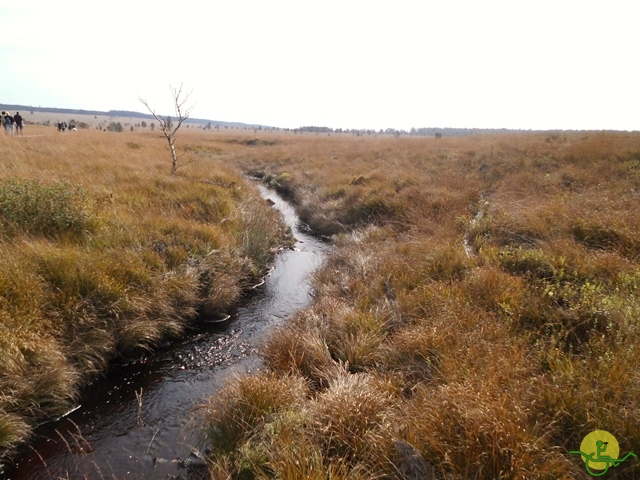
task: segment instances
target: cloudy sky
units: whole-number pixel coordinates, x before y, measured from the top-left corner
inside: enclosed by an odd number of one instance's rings
[[[145,98],[160,114],[172,113],[170,85],[183,85],[195,103],[192,117],[294,128],[307,125],[349,128],[475,127],[479,128],[640,130],[640,69],[637,1],[545,0],[386,0],[322,0],[180,0],[173,2],[153,0],[115,0],[96,2],[84,0],[0,0],[0,103],[93,110],[145,110],[138,98]]]

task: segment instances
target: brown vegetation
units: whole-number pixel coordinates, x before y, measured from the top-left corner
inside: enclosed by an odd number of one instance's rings
[[[26,438],[35,419],[64,412],[74,400],[79,385],[101,372],[113,357],[137,348],[152,348],[161,338],[179,334],[199,315],[226,311],[254,276],[260,275],[282,233],[273,228],[277,223],[240,174],[240,170],[262,178],[296,203],[303,220],[322,235],[334,235],[335,252],[314,278],[316,301],[264,343],[265,372],[233,382],[206,406],[212,478],[589,478],[579,457],[567,452],[578,449],[582,438],[597,427],[612,432],[623,451],[640,453],[638,289],[640,285],[638,190],[640,186],[640,135],[633,133],[581,133],[529,134],[437,139],[228,133],[186,131],[182,139],[190,164],[169,177],[166,148],[160,133],[83,131],[60,135],[52,128],[30,126],[43,137],[0,138],[0,243],[0,449]],[[607,478],[637,478],[639,461],[630,459],[607,473]]]
[[[618,439],[622,452],[640,452],[640,376],[639,317],[640,258],[638,193],[640,186],[640,134],[568,132],[436,139],[288,136],[260,144],[236,143],[231,155],[246,171],[261,177],[296,202],[302,217],[315,231],[335,237],[336,251],[314,279],[316,301],[270,338],[264,347],[265,374],[237,380],[208,406],[209,436],[214,448],[211,457],[212,478],[589,478],[579,456],[569,454],[592,429],[607,429]],[[608,472],[608,478],[636,478],[640,471],[638,460],[629,460]]]
[[[210,147],[211,134],[184,134],[183,141],[192,162],[176,175],[168,175],[170,165],[161,134],[88,131],[59,133],[52,127],[30,126],[24,137],[9,137],[0,132],[0,399],[0,457],[27,437],[36,421],[63,414],[72,407],[81,385],[104,372],[112,358],[151,348],[166,339],[180,335],[200,317],[225,314],[241,296],[265,272],[276,248],[289,238],[275,214],[247,182],[240,171],[224,163],[221,149]]]

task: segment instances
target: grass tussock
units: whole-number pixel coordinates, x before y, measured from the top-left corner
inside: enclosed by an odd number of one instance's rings
[[[47,185],[36,180],[28,179],[11,178],[3,181],[0,185],[0,209],[3,213],[1,223],[4,235],[9,236],[14,236],[20,233],[45,236],[52,238],[65,234],[81,237],[95,227],[94,223],[88,210],[91,206],[89,199],[81,187],[74,187],[68,184],[62,183]]]
[[[315,303],[273,334],[263,349],[269,378],[303,378],[309,387],[278,416],[252,423],[250,431],[235,448],[212,449],[211,462],[231,478],[589,478],[581,458],[568,452],[579,449],[582,438],[594,429],[606,429],[617,438],[622,452],[640,452],[640,414],[636,404],[640,393],[638,320],[640,269],[636,233],[640,228],[640,211],[637,207],[640,178],[640,136],[636,133],[564,133],[433,139],[331,136],[285,136],[268,146],[235,144],[234,159],[245,169],[289,191],[306,223],[324,235],[333,235],[336,250],[314,278]],[[608,478],[636,478],[640,471],[638,461],[631,459],[608,471]],[[219,400],[234,405],[234,396]]]
[[[115,134],[88,130],[61,136],[52,128],[33,126],[34,135],[22,138],[1,137],[0,147],[0,352],[0,456],[27,438],[36,421],[64,413],[75,403],[80,386],[103,373],[113,358],[142,349],[152,349],[162,341],[181,335],[203,316],[218,316],[229,311],[266,270],[277,247],[289,239],[277,216],[248,184],[240,171],[222,161],[226,147],[210,147],[210,135],[185,132],[186,166],[175,175],[169,175],[167,153],[160,137],[150,132]]]

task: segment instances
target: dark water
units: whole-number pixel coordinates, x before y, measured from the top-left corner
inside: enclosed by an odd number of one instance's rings
[[[259,186],[264,197],[273,201],[291,227],[297,240],[295,251],[279,252],[272,272],[266,278],[265,284],[257,288],[249,303],[236,311],[231,319],[223,325],[212,325],[185,340],[111,372],[108,377],[88,389],[79,408],[60,420],[41,426],[27,454],[18,459],[14,469],[4,473],[5,478],[13,480],[63,479],[177,479],[198,478],[202,465],[197,406],[221,388],[229,378],[254,371],[261,365],[255,350],[271,329],[311,302],[309,275],[320,266],[330,247],[320,240],[301,231],[295,211],[274,193]]]

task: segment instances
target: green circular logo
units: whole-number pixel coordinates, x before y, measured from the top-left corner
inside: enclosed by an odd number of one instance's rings
[[[637,457],[634,453],[630,452],[621,459],[619,459],[620,451],[619,443],[611,433],[603,430],[594,430],[583,438],[580,447],[580,451],[571,451],[568,453],[581,455],[583,462],[588,473],[593,476],[601,476],[605,474],[611,466],[616,467],[621,463],[631,457]]]
[[[591,460],[588,465],[591,470],[597,470],[602,471],[608,469],[610,460],[617,460],[619,456],[620,451],[618,442],[612,434],[603,430],[595,430],[584,437],[580,445],[580,451],[586,454],[588,457],[583,457],[583,461],[587,462],[589,457]],[[605,461],[597,461],[603,454],[607,457]]]

